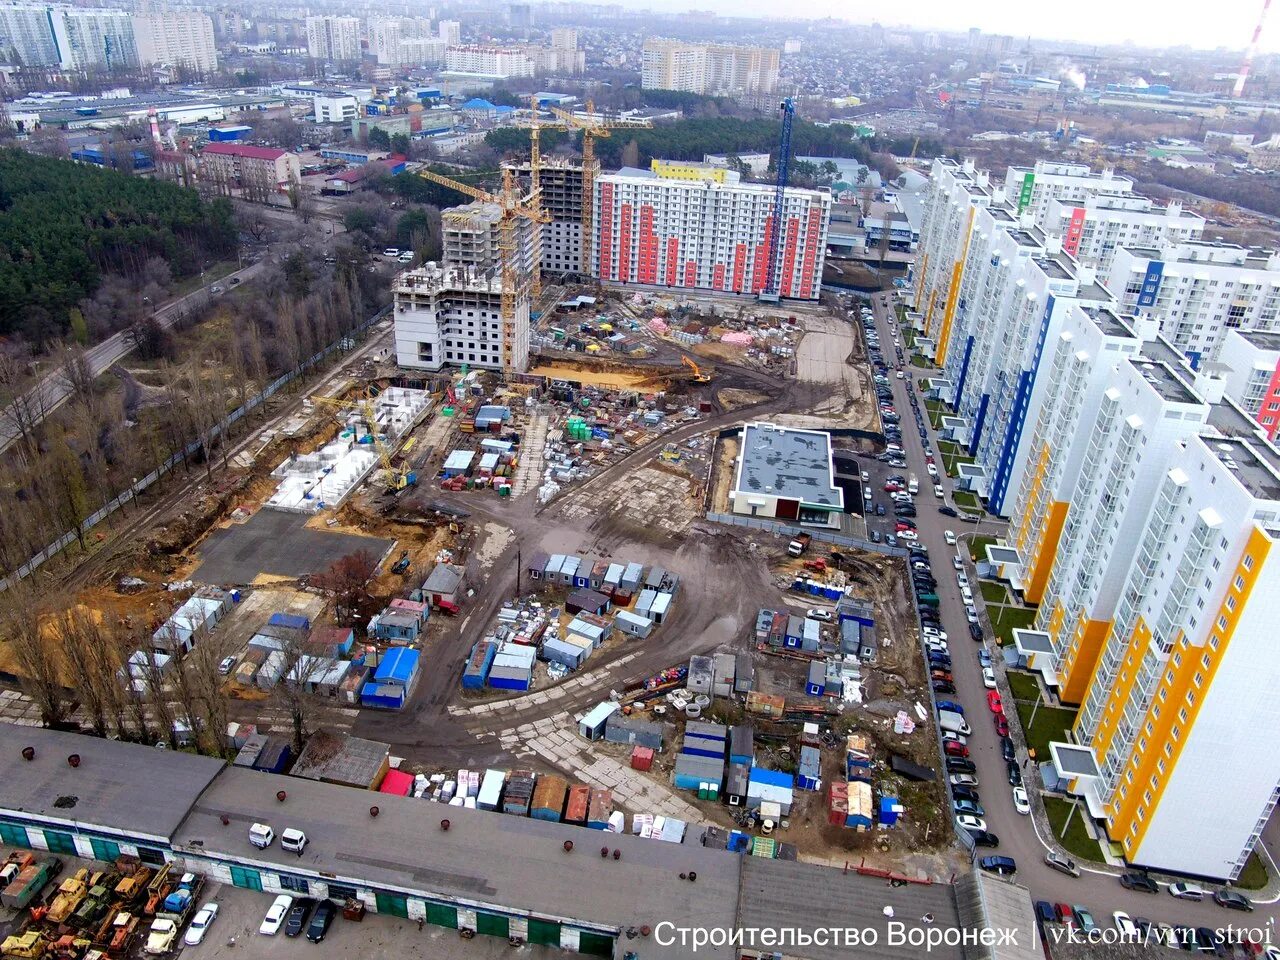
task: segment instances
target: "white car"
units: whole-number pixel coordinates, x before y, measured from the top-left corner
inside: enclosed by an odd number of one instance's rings
[[[209,927],[217,917],[219,908],[218,904],[213,901],[204,905],[197,913],[193,919],[184,937],[184,944],[193,946],[201,943]]]
[[[961,589],[962,599],[966,606],[970,606],[973,605],[973,597],[970,588],[966,586]]]
[[[973,774],[958,773],[956,774],[951,774],[948,781],[954,786],[977,787],[979,782],[977,776]]]
[[[389,258],[395,258],[399,256],[401,251],[397,248],[392,247],[384,249],[383,256]]]
[[[938,469],[934,463],[928,463],[926,466],[927,473],[932,477],[937,478],[939,474],[938,473]]]
[[[901,540],[912,542],[918,540],[918,535],[913,531],[908,529],[899,532],[895,535]]]
[[[279,895],[274,900],[259,928],[259,934],[272,936],[278,933],[285,920],[293,902],[293,897],[286,895]]]
[[[954,568],[958,571],[963,571],[963,560],[959,555],[955,555],[952,560],[952,564]]]
[[[868,471],[861,471],[860,476],[862,482],[865,483],[869,482],[870,478]]]
[[[967,621],[970,623],[979,623],[977,612],[975,607],[967,604],[965,608]]]
[[[933,487],[934,497],[941,500],[944,496],[944,492],[943,487],[939,484],[935,484]]]
[[[945,631],[940,631],[935,628],[926,626],[924,632],[925,637],[930,640],[937,640],[943,642],[948,641],[949,637]]]
[[[944,539],[948,545],[956,545],[956,536],[953,530],[944,530]]]
[[[970,815],[957,815],[955,819],[958,825],[963,829],[975,831],[986,831],[987,827],[986,822],[983,818]]]
[[[994,670],[991,666],[982,668],[982,676],[983,686],[987,689],[997,689],[997,682]]]
[[[1012,797],[1016,812],[1022,815],[1030,815],[1030,806],[1027,793],[1024,787],[1017,786],[1012,789]]]
[[[831,622],[833,618],[831,611],[821,609],[814,608],[806,610],[806,618],[812,620],[823,622]]]
[[[899,370],[896,373],[896,378],[900,380],[904,379],[904,375],[903,371]]]
[[[957,583],[961,588],[968,586],[969,582],[966,572],[960,572],[957,576]]]
[[[1128,914],[1123,911],[1115,911],[1113,914],[1113,922],[1115,926],[1120,933],[1122,938],[1122,942],[1132,942],[1137,936],[1137,928]]]

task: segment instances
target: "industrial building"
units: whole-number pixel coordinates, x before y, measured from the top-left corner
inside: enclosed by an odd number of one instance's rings
[[[1226,380],[1226,394],[1261,425],[1268,439],[1274,442],[1280,426],[1280,333],[1256,331],[1233,330],[1228,330],[1220,348],[1218,370]]]
[[[200,153],[199,162],[201,177],[215,184],[243,187],[248,184],[265,184],[278,188],[300,180],[301,168],[297,154],[283,150],[236,143],[209,143]]]
[[[816,527],[839,528],[844,505],[842,489],[835,484],[830,435],[823,432],[779,427],[769,423],[753,422],[743,428],[735,480],[729,495],[734,513],[785,520]]]
[[[142,65],[181,67],[199,74],[216,73],[218,62],[212,19],[204,13],[167,11],[166,12],[134,14],[132,20],[139,60]]]
[[[526,288],[512,293],[513,315],[505,323],[502,318],[503,284],[500,270],[479,271],[474,267],[429,263],[396,276],[393,287],[397,363],[402,367],[437,371],[449,365],[520,371],[528,367],[530,299]]]
[[[652,172],[627,168],[617,173],[604,175],[595,180],[593,274],[603,282],[692,289],[750,295],[762,293],[768,283],[770,242],[774,229],[774,185],[663,179]],[[831,206],[829,192],[787,187],[783,196],[782,223],[774,250],[778,293],[783,297],[815,301],[820,294]]]
[[[649,38],[644,41],[642,52],[642,88],[678,90],[702,94],[767,94],[775,91],[778,81],[780,54],[776,48],[693,42],[666,38]]]
[[[552,274],[579,273],[582,267],[583,162],[581,156],[567,157],[551,155],[542,157],[540,168],[541,208],[551,221],[540,225],[542,270]],[[528,160],[503,165],[515,173],[522,192],[530,188],[531,169]],[[599,178],[599,161],[593,159],[594,177]]]
[[[1154,317],[1165,337],[1197,365],[1204,360],[1215,360],[1228,329],[1274,332],[1280,329],[1280,254],[1226,243],[1185,241],[1160,248],[1119,249],[1105,281],[1125,312]]]

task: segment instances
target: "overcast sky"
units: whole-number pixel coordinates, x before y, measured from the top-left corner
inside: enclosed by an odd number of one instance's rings
[[[899,23],[920,29],[963,30],[976,26],[986,32],[1100,43],[1132,42],[1151,47],[1186,45],[1203,48],[1243,49],[1248,43],[1263,7],[1263,0],[1059,0],[979,0],[970,4],[949,0],[913,0],[901,5],[855,5],[846,0],[809,0],[804,4],[779,6],[776,0],[650,0],[652,6],[667,9],[715,9],[717,13],[817,18],[831,16],[861,23],[876,19],[887,27]],[[1280,50],[1280,10],[1273,10],[1263,33],[1260,49],[1271,52]]]

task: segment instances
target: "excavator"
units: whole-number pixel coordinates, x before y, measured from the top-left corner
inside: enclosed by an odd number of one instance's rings
[[[708,383],[712,382],[712,376],[702,372],[697,364],[688,357],[682,355],[682,363],[690,368],[693,372],[691,380],[696,383]]]

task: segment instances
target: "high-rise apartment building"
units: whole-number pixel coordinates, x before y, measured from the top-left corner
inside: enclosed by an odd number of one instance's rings
[[[407,52],[419,53],[419,50],[407,51],[405,41],[428,37],[437,40],[430,20],[425,18],[374,16],[367,20],[367,35],[369,52],[374,55],[379,64],[397,66],[417,62],[406,57]]]
[[[541,208],[551,220],[541,226],[542,269],[548,274],[581,273],[583,260],[583,164],[580,156],[568,157],[549,155],[543,157],[540,167]],[[529,190],[531,174],[530,163],[525,161],[503,165],[513,170],[523,191]],[[599,178],[599,160],[594,160],[594,177]]]
[[[430,263],[398,275],[393,283],[394,317],[397,363],[404,368],[437,371],[447,366],[463,366],[518,372],[528,367],[530,299],[527,290],[517,291],[512,298],[514,315],[505,321],[502,315],[503,287],[500,271],[482,270],[472,266]]]
[[[768,282],[775,191],[771,185],[664,179],[649,171],[627,170],[596,179],[593,216],[594,230],[592,258],[594,275],[603,282],[631,283],[758,295]],[[831,205],[829,192],[790,188],[784,193],[783,223],[774,246],[778,292],[783,298],[817,299],[820,291]]]
[[[720,44],[702,44],[664,38],[650,38],[644,42],[642,50],[642,87],[646,89],[669,89],[705,94],[771,94],[777,87],[780,57],[778,49]]]
[[[1228,330],[1223,340],[1219,355],[1218,369],[1225,381],[1226,394],[1259,423],[1269,440],[1274,441],[1280,429],[1280,333],[1256,331]]]
[[[54,37],[51,9],[45,5],[21,3],[0,3],[0,61],[36,67],[61,65],[61,55]]]
[[[437,25],[439,37],[444,40],[447,46],[458,46],[461,42],[461,24],[459,21],[447,20],[440,20]]]
[[[1158,247],[1200,238],[1205,225],[1204,218],[1182,209],[1181,203],[1174,201],[1162,208],[1148,198],[1135,194],[1096,194],[1077,202],[1054,198],[1047,203],[1042,226],[1046,233],[1062,237],[1063,249],[1083,265],[1094,268],[1100,276],[1107,276],[1118,249]]]
[[[514,48],[473,45],[450,46],[445,52],[445,66],[448,71],[479,74],[496,77],[527,77],[535,75],[535,64],[526,51]]]
[[[556,49],[572,51],[578,51],[579,36],[578,30],[573,28],[554,28],[551,32],[551,46]]]
[[[1216,359],[1224,337],[1232,329],[1272,332],[1280,330],[1280,253],[1221,243],[1186,241],[1158,249],[1142,248],[1123,249],[1116,253],[1106,283],[1125,311],[1156,319],[1164,336],[1191,359],[1193,364]]]
[[[1047,230],[1048,204],[1054,199],[1074,205],[1083,204],[1089,197],[1102,194],[1115,195],[1131,194],[1133,187],[1133,181],[1126,176],[1116,175],[1110,167],[1096,173],[1087,165],[1040,160],[1031,168],[1016,166],[1007,167],[1005,183],[1005,196],[1015,207],[1019,215],[1030,211],[1037,226]]]
[[[476,201],[442,211],[441,220],[443,261],[454,266],[475,267],[479,272],[501,270],[501,226],[502,211],[499,204]],[[519,216],[515,222],[515,255],[513,263],[517,277],[526,279],[531,276],[541,242],[541,224]]]
[[[108,70],[138,67],[138,51],[130,15],[124,11],[104,8],[80,8],[57,4],[21,3],[0,3],[0,60],[31,66],[56,66],[66,70]]]
[[[355,62],[361,59],[360,30],[360,21],[356,16],[309,16],[306,20],[308,55],[311,59],[333,62]]]
[[[164,12],[133,15],[133,28],[140,62],[145,65],[181,67],[204,75],[217,71],[217,56],[212,18],[202,13],[192,12]]]

